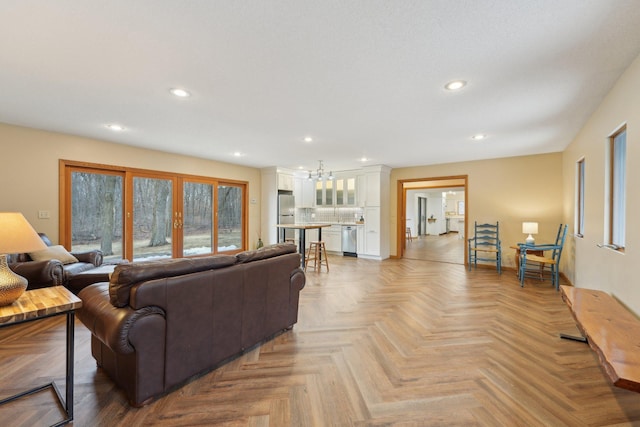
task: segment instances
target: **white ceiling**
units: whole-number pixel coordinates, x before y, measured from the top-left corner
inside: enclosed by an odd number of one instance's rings
[[[258,167],[272,166],[317,168],[319,159],[331,170],[359,168],[362,155],[370,158],[370,163],[396,167],[563,151],[627,66],[640,54],[640,4],[635,0],[95,0],[0,0],[0,122],[26,126]],[[453,94],[442,87],[453,78],[469,81],[464,89]],[[167,91],[174,86],[191,90],[193,97],[179,100]],[[117,121],[128,129],[117,134],[104,126]],[[480,143],[469,138],[478,132],[489,137]],[[313,143],[302,142],[305,135],[314,137]],[[237,150],[244,156],[232,157]]]

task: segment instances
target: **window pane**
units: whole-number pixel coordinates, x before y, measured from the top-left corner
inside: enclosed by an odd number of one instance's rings
[[[333,205],[334,203],[333,196],[334,192],[333,187],[333,181],[329,180],[328,179],[325,183],[325,204],[328,205]]]
[[[133,219],[133,256],[135,260],[154,258],[170,258],[172,254],[172,180],[134,177],[133,182],[134,186]]]
[[[344,203],[344,179],[340,179],[336,180],[336,204],[341,205],[345,204]]]
[[[220,185],[218,188],[218,204],[217,208],[218,218],[218,252],[229,251],[242,249],[242,243],[243,239],[242,232],[242,187]]]
[[[71,251],[78,252],[99,249],[103,252],[104,260],[121,259],[123,255],[123,223],[122,210],[123,177],[116,175],[82,172],[71,172],[72,198],[71,239]]]
[[[613,154],[612,195],[613,199],[612,204],[612,243],[621,247],[625,247],[625,187],[626,165],[626,131],[624,130],[616,135],[613,140]]]
[[[211,253],[213,252],[213,232],[212,213],[213,185],[207,184],[189,182],[185,182],[183,186],[183,255],[188,256]]]

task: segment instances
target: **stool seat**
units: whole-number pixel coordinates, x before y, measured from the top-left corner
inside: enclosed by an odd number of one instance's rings
[[[305,266],[305,272],[311,261],[313,261],[313,270],[320,272],[323,264],[329,273],[329,267],[328,260],[325,243],[324,241],[311,241],[309,248],[307,252]]]

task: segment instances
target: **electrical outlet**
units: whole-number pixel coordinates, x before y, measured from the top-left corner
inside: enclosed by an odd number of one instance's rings
[[[50,212],[46,210],[42,210],[38,211],[38,218],[41,219],[49,219],[50,217]]]

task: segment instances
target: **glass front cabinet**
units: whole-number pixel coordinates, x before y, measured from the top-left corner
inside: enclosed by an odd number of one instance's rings
[[[335,206],[339,207],[344,206],[356,206],[356,177],[338,177],[333,180],[324,180],[315,182],[315,198],[314,198],[316,206]]]

